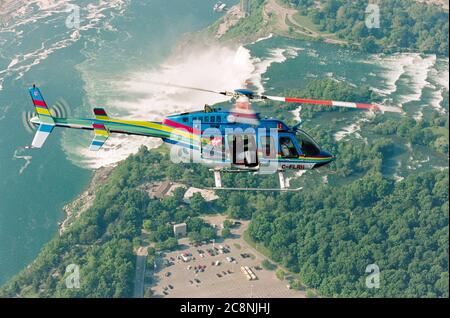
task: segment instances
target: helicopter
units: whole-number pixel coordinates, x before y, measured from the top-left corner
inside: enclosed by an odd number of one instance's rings
[[[263,102],[269,100],[281,102],[343,107],[385,112],[401,112],[401,108],[383,105],[273,96],[260,94],[248,89],[236,89],[232,91],[215,91],[187,86],[173,85],[177,87],[224,95],[234,101],[234,106],[228,110],[205,105],[204,110],[169,115],[160,122],[110,118],[103,108],[93,108],[94,118],[69,118],[53,113],[44,100],[39,88],[33,85],[29,91],[37,115],[29,118],[29,123],[37,128],[33,141],[27,148],[41,148],[55,127],[91,130],[95,133],[89,150],[99,151],[111,134],[125,134],[159,138],[171,146],[170,157],[173,162],[194,162],[208,166],[214,174],[215,187],[212,189],[221,190],[297,191],[301,188],[291,189],[286,181],[285,172],[289,170],[303,170],[316,169],[326,165],[335,160],[335,156],[319,146],[313,138],[300,128],[301,122],[291,127],[277,119],[263,119],[251,108],[251,102]],[[256,188],[226,187],[222,185],[221,173],[245,173],[261,174],[278,173],[279,181],[279,188],[274,189]]]

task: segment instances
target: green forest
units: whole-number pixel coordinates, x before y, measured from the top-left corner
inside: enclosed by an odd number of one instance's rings
[[[368,6],[368,1],[328,0],[276,0],[286,6],[296,8],[300,17],[307,17],[308,23],[312,23],[318,31],[324,35],[333,35],[338,39],[344,40],[353,49],[362,50],[369,53],[418,52],[449,57],[449,13],[439,6],[412,0],[385,0],[377,7],[378,12]],[[250,10],[249,16],[240,20],[227,31],[220,39],[224,40],[239,39],[239,42],[254,38],[255,35],[274,33],[306,40],[321,40],[321,37],[314,37],[289,31],[289,35],[277,29],[275,21],[276,15],[268,14],[268,19],[264,19],[264,13],[265,0],[249,0]],[[219,20],[207,29],[210,35],[216,32],[223,20]],[[374,27],[367,27],[366,18],[370,20]],[[287,19],[291,29],[296,29]],[[375,14],[378,18],[373,18]]]
[[[336,34],[339,38],[349,40],[353,43],[357,43],[363,50],[373,53],[382,52],[412,51],[435,54],[445,56],[449,56],[449,13],[438,6],[422,3],[412,0],[395,0],[383,1],[379,6],[379,27],[367,28],[365,21],[367,15],[373,13],[373,11],[366,12],[368,2],[364,1],[330,0],[321,0],[319,6],[315,0],[286,0],[285,3],[289,3],[297,7],[302,15],[310,17],[313,23],[317,25],[321,31]]]
[[[298,274],[299,280],[309,286],[317,289],[322,296],[343,297],[448,297],[448,172],[430,173],[410,176],[402,182],[396,183],[375,173],[369,173],[359,180],[343,187],[330,190],[328,186],[321,186],[313,191],[304,191],[291,195],[282,195],[276,200],[266,197],[261,209],[254,212],[249,230],[252,238],[257,242],[263,243],[270,251],[272,258]],[[367,264],[377,264],[381,272],[381,285],[379,289],[368,289],[365,285],[365,271]]]
[[[330,111],[341,112],[335,109],[303,106],[304,127],[323,147],[336,155],[336,161],[319,173],[331,175],[328,183],[319,183],[295,193],[242,192],[218,192],[220,199],[212,203],[205,202],[201,196],[194,196],[189,203],[183,201],[184,190],[178,188],[171,196],[161,199],[150,199],[141,186],[148,183],[169,180],[200,188],[213,186],[213,177],[206,167],[189,163],[174,164],[169,159],[167,148],[163,147],[150,151],[144,147],[117,166],[103,185],[99,185],[93,205],[79,217],[62,236],[57,235],[44,247],[34,262],[0,288],[0,297],[132,297],[135,263],[134,248],[140,244],[142,229],[146,232],[155,249],[164,250],[175,248],[177,244],[170,227],[171,222],[188,222],[188,237],[193,241],[213,238],[217,233],[198,216],[210,213],[222,213],[234,218],[252,220],[247,235],[255,242],[264,245],[270,259],[295,273],[296,285],[302,284],[316,290],[321,297],[449,297],[449,236],[448,169],[441,171],[431,168],[425,172],[412,172],[400,182],[382,171],[385,163],[390,157],[394,142],[430,147],[448,158],[448,119],[432,114],[419,123],[402,115],[395,117],[379,115],[362,127],[373,135],[366,143],[359,138],[336,142],[329,127],[311,124],[311,120]],[[305,98],[357,99],[363,101],[377,100],[377,96],[364,86],[355,89],[348,84],[325,79],[310,82],[301,92]],[[259,176],[248,174],[224,174],[223,181],[224,185],[238,184],[242,186],[276,187],[279,181],[273,175]],[[66,289],[66,268],[70,263],[80,266],[81,289]],[[365,288],[366,268],[370,264],[376,264],[381,270],[380,289]],[[260,110],[293,124],[288,111],[296,105],[272,107]]]

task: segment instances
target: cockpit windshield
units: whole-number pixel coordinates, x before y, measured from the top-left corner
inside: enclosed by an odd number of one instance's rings
[[[297,128],[295,136],[297,141],[301,148],[301,150],[305,156],[315,156],[320,154],[320,149],[316,142],[309,135],[303,131]]]

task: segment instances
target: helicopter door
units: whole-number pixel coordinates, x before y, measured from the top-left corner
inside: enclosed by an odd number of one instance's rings
[[[223,161],[224,159],[224,150],[223,137],[220,135],[213,135],[213,134],[209,136],[204,136],[203,140],[201,143],[201,155],[202,159],[206,159],[216,161]]]
[[[258,166],[257,148],[255,134],[238,134],[236,135],[228,135],[228,145],[230,157],[231,162],[235,165],[242,165],[246,167],[254,167]]]
[[[276,159],[277,152],[276,150],[274,136],[264,135],[260,137],[260,143],[261,153],[263,158],[268,160],[272,159]]]
[[[289,135],[285,134],[281,134],[279,138],[279,151],[281,155],[282,158],[298,158],[299,154],[298,150],[297,149],[296,144],[293,137]]]

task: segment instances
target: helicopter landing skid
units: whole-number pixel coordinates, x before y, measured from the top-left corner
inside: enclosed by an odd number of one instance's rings
[[[243,191],[276,191],[285,192],[294,191],[298,191],[302,189],[301,187],[299,188],[291,189],[286,187],[286,182],[285,178],[284,173],[283,171],[278,171],[280,186],[280,188],[249,188],[227,187],[223,187],[222,185],[221,174],[221,170],[213,170],[214,173],[215,187],[209,189],[216,190],[220,190]]]
[[[283,188],[238,188],[220,187],[211,187],[207,189],[214,190],[220,190],[239,191],[261,191],[272,192],[276,191],[281,192],[294,192],[299,191],[303,188],[302,187],[293,189],[287,188],[281,189]]]

